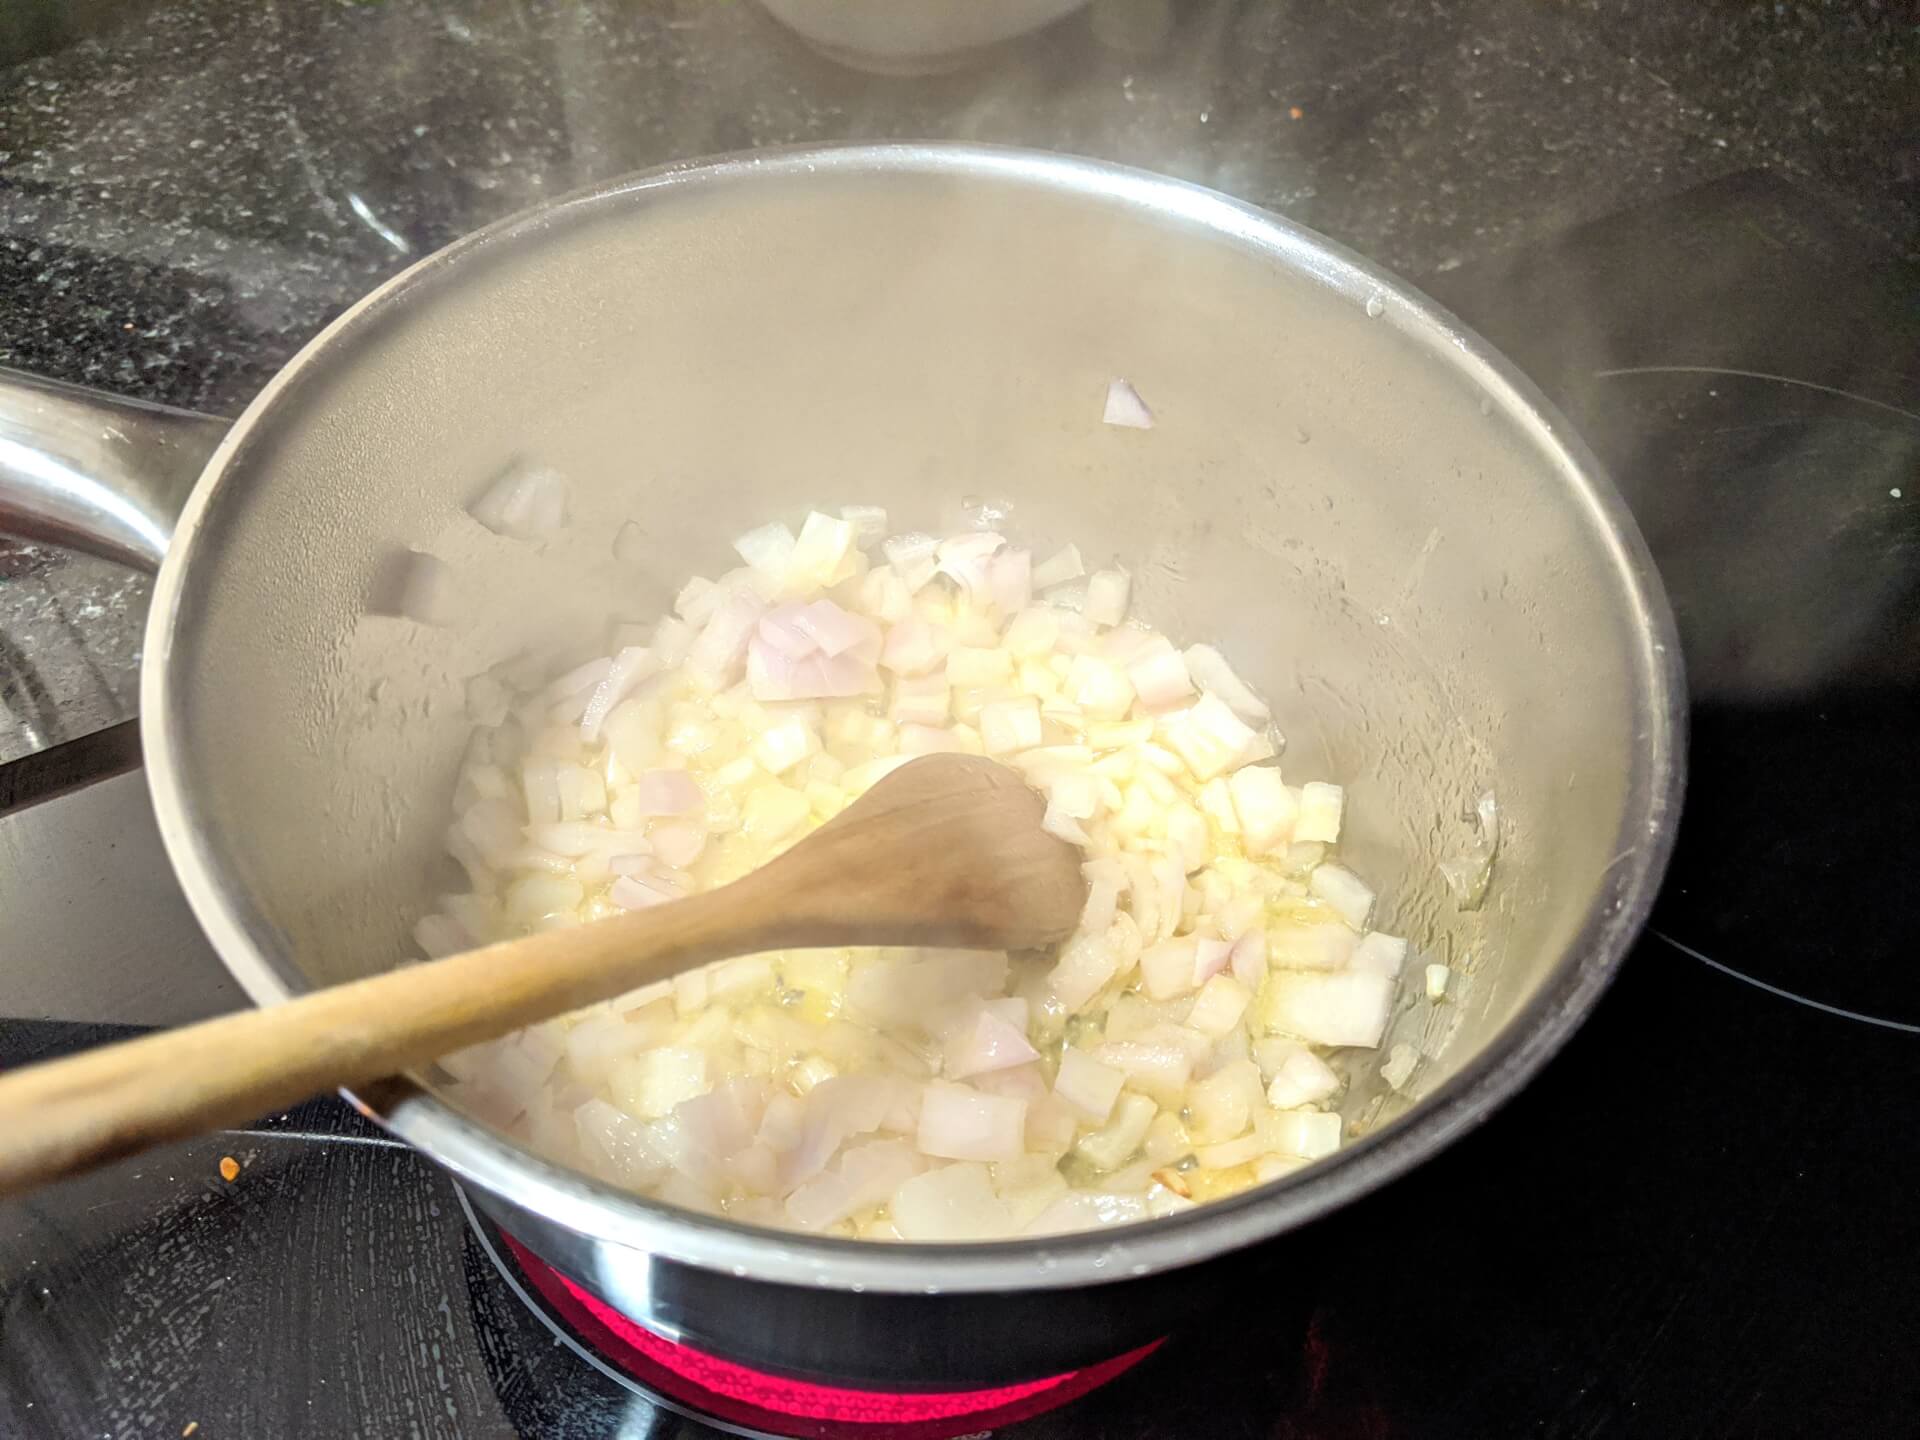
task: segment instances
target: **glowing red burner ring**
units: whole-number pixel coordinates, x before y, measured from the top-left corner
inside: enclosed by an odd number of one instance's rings
[[[1031,1418],[1074,1400],[1132,1368],[1165,1343],[1159,1339],[1123,1355],[1079,1371],[1015,1385],[970,1391],[904,1394],[851,1389],[773,1376],[651,1333],[562,1276],[504,1233],[505,1245],[530,1286],[600,1357],[664,1400],[732,1427],[808,1440],[946,1440]]]

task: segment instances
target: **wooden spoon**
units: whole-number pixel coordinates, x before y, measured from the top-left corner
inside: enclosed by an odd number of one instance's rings
[[[322,990],[289,1002],[101,1048],[0,1077],[0,1196],[75,1173],[158,1143],[249,1120],[329,1088],[355,1086],[425,1064],[440,1055],[728,956],[789,948],[876,945],[931,945],[1011,951],[1048,945],[1073,932],[1086,896],[1077,850],[1041,830],[1042,800],[1010,770],[980,757],[942,754],[916,759],[882,779],[839,815],[760,869],[716,890],[582,926],[548,931]]]

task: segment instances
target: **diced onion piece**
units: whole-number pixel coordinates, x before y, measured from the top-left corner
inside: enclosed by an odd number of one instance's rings
[[[1075,1146],[1075,1152],[1098,1170],[1111,1172],[1127,1163],[1139,1149],[1158,1110],[1153,1100],[1133,1091],[1121,1094],[1108,1120],[1101,1128],[1082,1137]]]
[[[783,522],[772,522],[740,535],[733,541],[733,548],[743,561],[760,574],[777,583],[785,582],[797,542],[792,530]]]
[[[1299,816],[1294,828],[1294,838],[1299,841],[1310,841],[1332,844],[1337,842],[1341,828],[1344,804],[1344,791],[1342,786],[1320,782],[1310,782],[1302,788],[1299,806]]]
[[[1069,1013],[1077,1013],[1084,1009],[1115,975],[1119,959],[1106,935],[1084,934],[1075,937],[1062,951],[1047,979],[1053,993]]]
[[[807,820],[811,807],[804,794],[780,783],[775,782],[757,786],[749,795],[742,809],[741,833],[769,844],[784,839]]]
[[[468,510],[472,517],[497,534],[524,541],[534,540],[557,531],[565,523],[568,499],[568,484],[558,472],[546,467],[516,465],[492,484]]]
[[[1375,901],[1374,892],[1352,872],[1335,864],[1323,863],[1314,869],[1308,881],[1309,893],[1329,904],[1355,931],[1364,931]]]
[[[1005,617],[1021,612],[1032,599],[1031,552],[1024,549],[1006,549],[994,555],[987,564],[987,588],[995,608]]]
[[[882,507],[870,505],[846,505],[841,507],[841,518],[854,526],[857,542],[863,546],[879,541],[885,536],[887,530],[888,512]]]
[[[1262,1100],[1262,1081],[1256,1066],[1249,1060],[1230,1061],[1188,1088],[1186,1112],[1192,1138],[1198,1143],[1211,1144],[1231,1139],[1245,1132]]]
[[[1044,1210],[1026,1227],[1025,1234],[1040,1236],[1098,1229],[1133,1223],[1148,1218],[1152,1211],[1149,1197],[1139,1194],[1078,1191],[1059,1198]]]
[[[1319,1103],[1336,1092],[1340,1084],[1339,1076],[1322,1060],[1305,1049],[1296,1049],[1281,1063],[1267,1090],[1267,1098],[1270,1105],[1277,1110],[1292,1110]]]
[[[663,1118],[684,1101],[704,1093],[710,1087],[707,1052],[693,1048],[666,1046],[644,1051],[614,1066],[608,1085],[616,1103],[630,1114],[649,1119]]]
[[[861,614],[850,614],[828,599],[816,599],[812,605],[804,605],[794,621],[825,655],[844,655],[849,651],[870,662],[879,658],[879,626]]]
[[[1185,660],[1179,651],[1170,650],[1138,660],[1128,666],[1128,675],[1140,704],[1148,710],[1159,711],[1179,704],[1196,693]]]
[[[980,1161],[1008,1161],[1023,1153],[1026,1101],[981,1093],[975,1088],[944,1081],[929,1082],[923,1093],[915,1143],[921,1153],[938,1158]]]
[[[1429,1000],[1438,1001],[1445,998],[1452,972],[1448,966],[1436,963],[1427,965],[1425,969],[1425,990]]]
[[[1088,655],[1080,655],[1072,659],[1065,682],[1066,693],[1089,717],[1117,721],[1125,718],[1135,699],[1132,684],[1123,668],[1109,661]]]
[[[727,593],[713,581],[697,576],[688,580],[676,596],[673,609],[689,626],[704,626]]]
[[[1099,624],[1118,625],[1125,619],[1132,580],[1126,572],[1118,570],[1098,570],[1088,578],[1086,603],[1083,612],[1087,618]]]
[[[758,596],[733,591],[721,601],[689,648],[686,664],[710,690],[721,690],[737,678],[765,606]]]
[[[952,729],[907,722],[898,725],[897,740],[901,754],[913,756],[934,753],[966,753],[966,746]]]
[[[1012,656],[1001,648],[955,647],[947,657],[946,677],[949,685],[956,688],[1004,685],[1013,679]]]
[[[1271,717],[1271,712],[1265,701],[1246,684],[1232,668],[1218,649],[1203,643],[1188,647],[1184,654],[1188,669],[1195,684],[1201,689],[1216,694],[1233,710],[1252,725],[1264,725]]]
[[[1261,1133],[1269,1148],[1280,1153],[1316,1159],[1332,1153],[1339,1147],[1342,1131],[1342,1120],[1337,1114],[1304,1110],[1289,1110],[1269,1116]]]
[[[784,656],[797,659],[815,652],[819,647],[813,635],[800,623],[806,607],[798,604],[784,604],[769,610],[760,617],[756,629],[757,639]]]
[[[938,569],[937,553],[939,541],[933,536],[917,532],[892,537],[883,542],[882,548],[889,565],[900,577],[910,594],[916,593],[932,580]]]
[[[1194,1157],[1201,1169],[1213,1171],[1230,1169],[1253,1162],[1262,1154],[1266,1147],[1263,1137],[1256,1131],[1251,1131],[1239,1138],[1211,1144],[1197,1145],[1194,1150]]]
[[[1106,1122],[1121,1091],[1126,1077],[1122,1072],[1095,1059],[1083,1050],[1070,1046],[1063,1048],[1053,1091],[1078,1112],[1098,1125]]]
[[[1034,566],[1031,575],[1032,584],[1038,589],[1045,589],[1077,579],[1086,574],[1084,563],[1076,545],[1069,544],[1044,561]]]
[[[1264,993],[1264,1018],[1269,1029],[1280,1030],[1319,1045],[1377,1047],[1391,1012],[1394,982],[1381,975],[1347,972],[1322,973],[1279,971],[1270,977]]]
[[[597,740],[608,715],[634,688],[661,670],[661,660],[648,648],[626,647],[614,658],[607,674],[593,689],[583,710],[580,723],[582,739],[590,743]]]
[[[1156,944],[1143,951],[1139,961],[1143,987],[1150,998],[1157,1000],[1171,999],[1191,992],[1197,984],[1195,976],[1196,936],[1183,936]]]
[[[1275,767],[1248,765],[1235,771],[1227,779],[1234,812],[1247,854],[1255,856],[1266,855],[1291,843],[1299,807],[1292,790],[1284,784],[1279,770]]]
[[[704,808],[705,798],[699,786],[686,771],[674,769],[651,769],[637,777],[637,808],[642,816],[678,816],[692,813]]]
[[[950,687],[943,672],[925,676],[902,676],[895,681],[888,716],[896,724],[911,723],[932,726],[944,726],[950,718]]]
[[[645,1125],[604,1100],[595,1097],[578,1106],[573,1113],[579,1144],[594,1167],[616,1183],[642,1185],[654,1179],[664,1167],[664,1162],[649,1142]]]
[[[1188,1084],[1195,1058],[1177,1036],[1151,1031],[1139,1040],[1102,1043],[1094,1052],[1095,1058],[1122,1071],[1132,1086],[1165,1102],[1177,1103]]]
[[[1355,934],[1343,925],[1332,922],[1277,925],[1267,932],[1268,958],[1272,966],[1285,970],[1338,970],[1348,965],[1356,946]]]
[[[761,732],[752,743],[751,753],[762,768],[772,775],[783,775],[819,751],[821,742],[805,717],[798,713],[789,713]]]
[[[696,861],[705,849],[708,833],[703,825],[689,822],[657,821],[648,829],[648,838],[655,857],[661,864],[684,870]]]
[[[1418,1061],[1418,1053],[1412,1045],[1402,1043],[1392,1047],[1386,1061],[1381,1065],[1379,1073],[1393,1090],[1404,1092]]]
[[[983,1164],[963,1163],[934,1168],[907,1180],[895,1191],[890,1204],[891,1219],[901,1238],[911,1242],[947,1242],[997,1238],[1007,1234],[1012,1220],[1005,1204],[994,1191],[988,1169]]]
[[[1204,782],[1240,765],[1258,737],[1224,702],[1209,692],[1187,709],[1163,717],[1157,729],[1167,745],[1179,755],[1197,779]]]
[[[1005,543],[1004,536],[990,532],[975,532],[951,536],[940,542],[937,548],[937,571],[955,581],[972,600],[983,603],[991,598],[990,567],[995,554]]]
[[[945,1050],[945,1073],[955,1079],[965,1079],[1024,1065],[1039,1058],[1039,1053],[1028,1041],[1023,1024],[1017,1026],[1007,1018],[984,1007],[950,1039]]]
[[[1151,429],[1154,424],[1152,413],[1131,384],[1126,379],[1116,378],[1109,383],[1103,414],[1103,423],[1124,428]]]
[[[788,590],[793,593],[806,593],[832,586],[848,576],[852,557],[856,549],[854,526],[848,521],[816,511],[808,513],[790,554],[784,578]]]
[[[1039,703],[1031,698],[990,703],[981,708],[979,726],[982,740],[988,755],[1001,755],[1038,746],[1043,739]]]
[[[1230,957],[1230,969],[1235,979],[1250,992],[1256,992],[1266,979],[1269,972],[1269,942],[1267,932],[1261,928],[1252,928],[1241,935],[1234,941]]]
[[[1408,951],[1408,940],[1374,931],[1363,937],[1355,949],[1348,963],[1350,969],[1381,975],[1393,980],[1399,976]]]
[[[1216,1039],[1228,1035],[1238,1026],[1251,1000],[1250,992],[1229,975],[1215,974],[1203,984],[1186,1021],[1189,1027]]]
[[[909,614],[893,625],[888,632],[879,659],[881,665],[903,675],[920,675],[933,670],[945,660],[949,647],[948,639],[944,631],[919,616]]]

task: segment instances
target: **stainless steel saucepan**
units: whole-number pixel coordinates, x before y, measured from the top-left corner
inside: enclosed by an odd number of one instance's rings
[[[1020,532],[1131,566],[1138,612],[1177,636],[1213,641],[1274,700],[1290,767],[1350,786],[1348,858],[1387,898],[1385,922],[1464,977],[1448,1004],[1409,1000],[1389,1039],[1421,1050],[1410,1101],[1362,1067],[1345,1111],[1365,1133],[1335,1156],[1237,1198],[1117,1232],[967,1246],[891,1246],[770,1233],[671,1209],[556,1167],[404,1082],[360,1098],[363,1109],[460,1177],[484,1210],[542,1257],[641,1323],[750,1363],[859,1383],[972,1384],[1059,1372],[1161,1335],[1206,1302],[1246,1252],[1409,1170],[1484,1118],[1540,1068],[1594,1004],[1648,910],[1674,834],[1682,783],[1684,688],[1666,599],[1632,519],[1584,446],[1503,359],[1420,295],[1312,233],[1213,192],[1113,166],[1019,151],[916,145],[755,154],[656,171],[505,220],[417,264],[350,310],[303,350],[231,426],[15,380],[0,390],[0,525],[159,564],[140,696],[146,765],[163,838],[193,909],[230,970],[262,1005],[402,960],[441,871],[453,776],[466,739],[462,681],[521,648],[602,645],[606,618],[658,615],[683,577],[726,567],[730,535],[814,504],[873,503],[924,529],[969,495],[1010,496]],[[526,458],[559,468],[573,483],[567,528],[539,550],[484,531],[465,509],[505,466]],[[447,562],[458,623],[439,630],[375,613],[380,578],[406,548]],[[1497,796],[1498,849],[1484,906],[1463,910],[1436,870],[1474,842],[1473,802]],[[1158,419],[1145,433],[1099,423],[1109,379],[1129,379]],[[616,560],[611,539],[630,520],[650,542],[643,567]]]

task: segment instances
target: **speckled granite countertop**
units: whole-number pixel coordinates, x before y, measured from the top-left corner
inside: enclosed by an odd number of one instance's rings
[[[331,315],[409,261],[502,214],[603,178],[700,153],[800,142],[939,136],[1065,149],[1173,172],[1275,208],[1419,280],[1649,197],[1748,168],[1783,173],[1912,252],[1920,203],[1914,29],[1893,4],[1668,4],[1653,0],[1393,0],[1372,6],[1106,0],[962,73],[923,79],[873,78],[828,62],[745,0],[480,0],[455,6],[427,0],[132,0],[117,6],[19,0],[0,43],[44,52],[0,68],[0,364],[179,405],[233,413]],[[12,545],[0,549],[0,760],[131,714],[144,581],[99,563]]]

